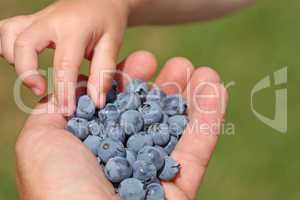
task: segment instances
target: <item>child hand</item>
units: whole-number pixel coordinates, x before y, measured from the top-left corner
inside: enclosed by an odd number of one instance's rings
[[[35,94],[40,96],[45,94],[46,90],[46,82],[42,75],[38,73],[38,54],[42,52],[45,48],[55,48],[54,65],[54,93],[56,98],[56,102],[66,115],[70,115],[73,111],[75,106],[75,96],[74,92],[80,65],[84,57],[91,59],[90,73],[88,84],[88,92],[98,107],[103,104],[112,79],[112,73],[100,74],[107,70],[113,71],[115,70],[117,54],[122,42],[123,34],[127,24],[129,6],[129,0],[74,0],[70,1],[66,0],[61,0],[32,15],[14,17],[6,20],[0,21],[0,55],[4,57],[10,64],[14,64],[17,74],[21,76],[22,80]]]
[[[0,21],[0,54],[10,63],[15,65],[17,73],[28,87],[37,95],[43,95],[46,90],[46,83],[44,79],[37,71],[38,65],[38,54],[47,47],[55,48],[54,64],[54,95],[59,106],[64,114],[70,115],[73,111],[75,107],[75,84],[82,59],[85,57],[91,60],[90,73],[88,84],[88,92],[98,107],[101,107],[105,102],[106,94],[110,87],[118,51],[121,45],[123,34],[126,28],[127,24],[131,26],[150,24],[173,24],[205,20],[222,16],[238,10],[243,7],[252,4],[255,0],[226,1],[196,0],[186,0],[174,3],[174,0],[153,1],[149,0],[60,0],[47,8],[39,12],[32,15],[16,17]]]

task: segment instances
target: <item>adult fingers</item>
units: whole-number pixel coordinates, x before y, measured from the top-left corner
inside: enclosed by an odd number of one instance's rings
[[[35,94],[40,96],[45,94],[46,90],[46,82],[42,75],[38,71],[38,54],[48,46],[51,41],[52,34],[49,28],[44,24],[34,24],[18,36],[15,43],[14,48],[14,58],[15,66],[17,74],[21,77],[24,83],[27,87],[31,88],[34,93]]]
[[[111,86],[111,82],[113,79],[116,68],[116,62],[118,51],[120,47],[120,38],[112,36],[111,34],[104,34],[96,46],[94,50],[93,58],[91,63],[90,74],[88,82],[88,92],[91,97],[95,103],[97,107],[102,107],[106,100],[106,95]]]
[[[193,65],[188,59],[180,57],[169,59],[161,71],[155,82],[155,85],[159,86],[162,90],[166,92],[167,94],[182,93],[192,74],[194,69]]]
[[[54,81],[54,94],[56,103],[63,114],[67,116],[71,115],[75,109],[75,90],[77,82],[78,74],[81,63],[84,57],[85,50],[87,42],[85,37],[78,38],[76,37],[72,38],[60,40],[56,42],[56,48],[54,58],[54,69],[53,73]]]
[[[119,88],[121,92],[124,88],[127,82],[131,79],[139,79],[147,81],[151,80],[155,73],[157,68],[157,63],[155,58],[154,55],[149,52],[145,51],[138,51],[131,54],[120,63],[117,67],[117,69],[115,77],[116,80],[119,84]]]
[[[184,95],[188,102],[189,123],[180,141],[171,155],[181,164],[181,172],[175,181],[176,185],[189,196],[190,199],[194,199],[200,183],[204,175],[209,161],[216,145],[220,129],[220,126],[223,120],[224,108],[227,97],[226,91],[222,84],[220,84],[220,79],[217,73],[209,68],[205,67],[196,70],[193,75],[185,90]]]

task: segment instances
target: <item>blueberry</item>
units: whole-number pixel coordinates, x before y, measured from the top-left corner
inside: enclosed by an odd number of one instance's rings
[[[86,95],[82,95],[84,96],[80,96],[78,100],[76,112],[76,117],[84,118],[85,119],[90,120],[94,115],[96,108],[95,104],[94,103],[90,97]]]
[[[105,124],[106,122],[106,117],[103,112],[102,114],[99,110],[98,112],[98,116],[97,117],[99,118],[96,118],[100,121],[98,122]]]
[[[164,157],[168,156],[168,154],[166,150],[162,147],[157,145],[153,146],[158,150],[161,156],[161,157],[166,158]]]
[[[149,133],[152,137],[154,144],[162,146],[166,145],[169,141],[170,139],[169,126],[166,124],[160,124],[156,123],[158,124],[152,124],[148,129],[148,135]]]
[[[104,125],[105,127],[105,129],[107,129],[111,126],[115,126],[119,125],[119,123],[115,121],[109,120],[111,121],[105,121]]]
[[[163,187],[158,183],[152,183],[148,185],[147,184],[146,191],[147,191],[146,196],[146,200],[164,200],[165,193]]]
[[[161,121],[163,114],[160,105],[155,102],[153,102],[149,101],[151,102],[146,102],[142,105],[139,107],[138,111],[142,113],[143,114],[144,124],[146,126],[148,126],[153,123],[157,123]]]
[[[161,90],[157,87],[156,87],[152,89],[151,89],[147,95],[146,100],[146,101],[150,102],[149,101],[157,102],[155,103],[161,104],[159,103],[163,100],[162,99],[166,97],[166,94]]]
[[[130,137],[127,142],[127,148],[132,151],[138,153],[143,147],[148,146],[153,146],[153,141],[151,135],[150,135],[145,132],[140,132],[131,136]]]
[[[167,123],[169,118],[169,116],[165,113],[164,112],[161,120],[161,123]]]
[[[157,183],[160,184],[160,181],[158,177],[156,177],[154,178],[149,180],[144,183],[145,185],[146,186],[153,183]]]
[[[163,167],[164,163],[164,159],[160,153],[161,152],[154,147],[150,146],[146,146],[139,151],[137,156],[137,160],[141,160],[145,161],[149,163],[153,163],[158,171]]]
[[[117,93],[118,85],[117,81],[113,80],[112,83],[111,89],[108,91],[106,99],[106,103],[113,103],[116,99],[117,97]]]
[[[106,103],[112,103],[116,100],[117,94],[118,83],[114,80],[113,79],[111,89],[108,91],[106,99]]]
[[[90,135],[83,141],[83,145],[84,143],[92,152],[96,157],[97,155],[97,150],[101,143],[101,138],[97,136]]]
[[[160,179],[165,181],[169,181],[173,180],[178,173],[180,168],[180,166],[173,158],[169,157],[165,157],[165,163],[163,168],[159,176]]]
[[[125,149],[122,143],[119,141],[114,140],[110,138],[107,138],[103,140],[97,150],[98,155],[105,164],[110,158],[118,156],[121,157],[125,157]]]
[[[120,126],[119,124],[115,123],[111,123],[106,126],[106,130],[107,136],[115,140],[118,140],[122,142],[123,144],[125,140],[125,138],[126,136],[124,131]]]
[[[139,96],[137,94],[133,93],[128,93],[124,92],[126,93],[119,93],[117,96],[117,101],[116,99],[115,103],[117,107],[120,111],[121,112],[123,112],[127,110],[136,110],[141,104],[141,100]]]
[[[68,121],[66,129],[72,133],[73,135],[82,140],[83,140],[87,137],[89,133],[88,126],[88,121],[84,119],[75,117],[76,118],[72,118]]]
[[[184,114],[186,112],[187,106],[185,101],[182,96],[175,94],[176,95],[171,95],[164,98],[161,104],[162,104],[162,109],[165,113],[169,115]]]
[[[143,182],[143,183],[148,182],[155,179],[157,174],[157,170],[155,166],[151,163],[143,160],[138,160],[133,164],[132,169],[133,167],[133,177],[138,179]]]
[[[98,114],[99,118],[102,118],[102,120],[107,121],[118,121],[120,116],[120,113],[118,109],[114,104],[110,103],[108,103],[104,108],[100,110]]]
[[[136,153],[128,149],[126,149],[126,158],[127,160],[130,164],[132,166],[136,160],[136,155],[137,157]]]
[[[98,122],[100,121],[95,119],[93,120],[88,122],[88,125],[89,133],[96,136],[99,136],[104,134],[104,125],[100,122]]]
[[[110,89],[107,94],[106,99],[106,103],[112,103],[116,100],[117,96],[117,94],[115,90],[111,89]]]
[[[178,138],[181,136],[184,130],[187,125],[188,121],[186,116],[184,115],[174,115],[168,119],[168,123],[170,128],[170,134]]]
[[[177,146],[178,140],[176,137],[172,136],[171,135],[169,143],[164,147],[164,150],[170,155],[175,148],[176,144]]]
[[[121,157],[116,157],[109,159],[105,167],[104,171],[106,176],[110,181],[114,183],[118,183],[122,181],[127,178],[131,177],[132,173],[132,168],[128,161],[125,158]]]
[[[145,198],[146,193],[144,188],[144,184],[142,182],[135,178],[130,178],[123,180],[120,184],[118,190],[120,196],[122,200],[144,200]]]
[[[138,132],[142,130],[143,126],[143,118],[141,113],[135,110],[129,110],[125,112],[121,115],[120,124],[121,126],[124,130],[127,135],[131,135]]]
[[[149,90],[149,88],[146,82],[142,80],[140,80],[134,79],[136,80],[131,80],[126,86],[125,91],[126,89],[126,92],[130,93],[134,93],[138,94],[141,99],[145,99],[147,94]]]
[[[76,111],[73,118],[68,121],[66,129],[70,131],[84,143],[95,155],[108,180],[111,182],[116,191],[123,200],[163,200],[165,195],[162,185],[160,183],[161,180],[173,180],[180,170],[179,164],[169,156],[174,149],[184,130],[188,123],[186,113],[187,105],[183,97],[177,94],[168,96],[158,87],[153,88],[149,91],[148,85],[145,81],[139,80],[132,80],[126,86],[124,92],[118,94],[118,84],[114,80],[106,98],[106,104],[102,110],[96,109],[95,105],[88,95],[79,96]]]

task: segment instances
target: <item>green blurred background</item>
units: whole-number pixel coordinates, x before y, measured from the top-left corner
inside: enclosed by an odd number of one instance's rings
[[[215,21],[190,25],[166,27],[136,28],[128,31],[125,38],[124,46],[121,52],[120,59],[136,50],[143,49],[153,52],[157,57],[161,66],[169,57],[184,56],[190,59],[197,66],[210,66],[216,69],[220,74],[225,83],[235,80],[235,86],[230,88],[231,99],[226,122],[235,124],[235,134],[230,136],[226,135],[222,136],[210,166],[205,180],[199,192],[198,199],[208,199],[212,200],[223,199],[241,199],[246,200],[259,199],[280,200],[284,199],[295,200],[300,199],[299,179],[300,175],[300,154],[299,148],[300,136],[296,131],[297,123],[300,119],[296,116],[300,106],[296,99],[300,97],[298,90],[296,93],[296,82],[300,80],[297,75],[300,71],[300,58],[299,54],[300,36],[299,20],[300,16],[300,2],[296,0],[282,1],[266,0],[268,1],[258,1],[256,5],[234,15]],[[15,104],[12,93],[13,86],[16,76],[11,66],[1,59],[0,64],[0,113],[0,200],[18,199],[15,184],[15,166],[14,145],[17,137],[26,119],[27,115],[19,110]],[[250,93],[255,84],[264,77],[288,65],[288,132],[283,134],[265,125],[255,117],[250,108]],[[31,13],[42,8],[52,1],[46,0],[0,0],[0,19],[21,14]],[[272,117],[274,113],[274,88],[269,88],[256,95],[255,106],[257,110],[267,116]],[[46,51],[41,57],[41,66],[51,66],[52,51]],[[28,90],[24,89],[23,97],[28,105],[34,105],[37,99],[32,96]]]

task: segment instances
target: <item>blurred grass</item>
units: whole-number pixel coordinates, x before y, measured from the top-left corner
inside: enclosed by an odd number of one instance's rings
[[[120,57],[121,58],[136,50],[143,49],[151,51],[157,56],[160,66],[169,58],[175,56],[184,56],[190,59],[197,66],[210,66],[216,69],[220,74],[225,83],[235,80],[235,85],[230,88],[231,98],[226,121],[235,124],[235,135],[222,137],[212,160],[205,180],[200,190],[198,199],[249,199],[296,200],[300,199],[300,192],[298,185],[298,181],[300,177],[300,155],[298,145],[300,137],[296,130],[300,105],[297,100],[300,96],[298,90],[296,93],[296,85],[300,80],[297,75],[300,71],[299,47],[300,41],[299,12],[300,2],[295,0],[283,1],[277,1],[266,0],[257,2],[255,6],[237,14],[217,21],[198,24],[169,27],[157,27],[132,29],[127,32],[124,44]],[[16,77],[11,67],[0,59],[0,94],[0,126],[1,130],[0,139],[0,200],[17,199],[15,184],[14,144],[27,116],[18,109],[14,103],[12,92],[13,84]],[[250,109],[250,91],[259,80],[284,66],[288,66],[288,95],[288,134],[281,134],[265,125],[255,118]],[[35,1],[31,0],[24,1],[0,0],[1,18],[33,12],[49,4],[48,0]],[[274,98],[274,92],[270,89],[258,95],[255,106],[260,112],[269,116],[273,116]],[[41,66],[51,66],[51,61],[52,52],[48,51],[41,56]],[[28,105],[33,105],[36,100],[26,89],[23,96]]]

